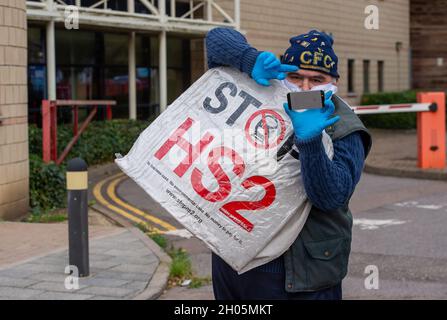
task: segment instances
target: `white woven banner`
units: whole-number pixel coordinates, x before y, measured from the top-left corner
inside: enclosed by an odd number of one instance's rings
[[[276,80],[271,87],[260,87],[248,76],[234,69],[221,67],[209,70],[176,100],[141,134],[128,154],[124,157],[116,160],[117,165],[187,229],[206,244],[236,270],[241,273],[275,258],[283,253],[293,242],[298,235],[311,208],[301,179],[298,153],[288,139],[293,133],[291,123],[282,106],[286,99],[287,90]],[[333,152],[331,139],[324,132],[323,141],[327,154],[332,157]]]

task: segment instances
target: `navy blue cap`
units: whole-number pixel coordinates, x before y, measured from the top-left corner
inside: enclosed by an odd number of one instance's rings
[[[290,40],[291,46],[287,49],[282,58],[282,63],[286,64],[295,65],[302,69],[318,71],[328,74],[336,78],[340,78],[337,71],[338,59],[332,47],[334,41],[332,37],[326,33],[315,30],[308,31],[308,33],[293,37]]]

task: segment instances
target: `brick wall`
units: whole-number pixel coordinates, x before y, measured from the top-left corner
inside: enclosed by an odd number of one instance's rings
[[[420,0],[411,0],[410,15],[412,58],[413,73],[412,75],[414,88],[434,90],[447,89],[447,0],[433,0],[428,2]]]
[[[2,122],[0,126],[0,219],[14,219],[26,213],[28,209],[28,179],[29,175],[28,158],[27,96],[27,24],[25,6],[25,0],[0,0],[0,117]]]

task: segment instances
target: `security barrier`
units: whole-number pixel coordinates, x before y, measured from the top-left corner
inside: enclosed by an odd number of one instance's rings
[[[359,115],[364,114],[396,113],[401,112],[417,112],[417,142],[418,160],[417,167],[424,169],[444,169],[446,164],[446,127],[445,122],[446,118],[445,99],[445,92],[421,92],[417,94],[417,103],[407,104],[373,105],[351,107],[354,112]]]

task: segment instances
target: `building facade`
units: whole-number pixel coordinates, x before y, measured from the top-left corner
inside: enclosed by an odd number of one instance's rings
[[[160,112],[206,70],[203,39],[207,31],[216,26],[225,26],[238,29],[245,33],[250,43],[258,49],[271,51],[280,56],[289,45],[289,38],[313,28],[325,31],[333,35],[335,42],[335,50],[339,58],[340,94],[352,103],[358,103],[364,92],[395,91],[408,89],[410,85],[409,34],[409,0],[382,1],[334,0],[311,1],[307,0],[285,1],[255,0],[167,0],[163,1],[135,0],[67,0],[63,1],[43,0],[28,1],[29,93],[30,122],[39,123],[41,100],[46,97],[61,99],[113,99],[119,103],[114,111],[116,117],[144,118]],[[65,5],[75,5],[79,10],[79,30],[67,29]],[[365,20],[368,16],[364,9],[373,4],[378,8],[378,31],[365,28]],[[52,76],[48,78],[48,68],[53,69]]]
[[[204,61],[203,40],[207,31],[216,26],[239,27],[240,0],[231,0],[231,15],[219,5],[219,1],[167,0],[163,1],[145,0],[67,0],[63,1],[49,0],[27,1],[28,11],[29,75],[29,100],[30,122],[40,123],[40,104],[43,98],[85,100],[100,99],[117,100],[117,106],[114,110],[114,116],[145,119],[160,112],[205,71]],[[77,28],[69,25],[72,17],[77,19]]]
[[[280,56],[289,45],[289,37],[306,32],[311,29],[318,29],[332,34],[334,41],[334,48],[339,60],[339,94],[355,105],[359,102],[364,92],[397,91],[409,89],[410,58],[409,43],[410,38],[409,13],[409,0],[328,0],[316,1],[308,0],[286,1],[252,0],[243,0],[241,4],[241,29],[247,31],[247,37],[252,44],[259,49],[271,51]],[[366,7],[373,5],[378,9],[378,30],[365,28],[365,20],[370,14],[365,12]]]
[[[0,219],[14,219],[27,211],[29,199],[28,194],[29,183],[28,152],[27,93],[27,25],[25,0],[21,1],[0,1]]]

